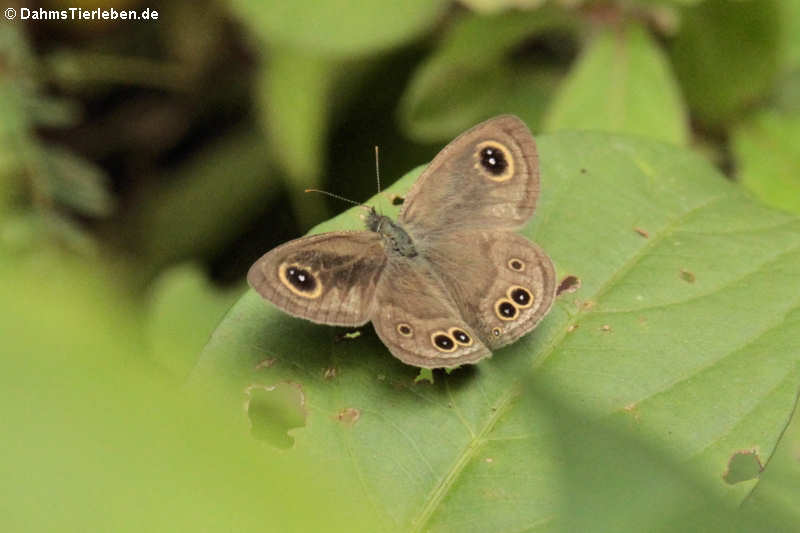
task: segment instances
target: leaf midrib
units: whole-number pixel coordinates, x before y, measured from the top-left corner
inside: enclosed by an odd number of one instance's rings
[[[425,500],[425,504],[418,515],[411,522],[411,531],[415,533],[421,532],[470,460],[471,461],[480,446],[502,416],[506,413],[521,390],[520,383],[515,383],[498,402],[492,414],[483,425],[478,433],[472,438],[462,450],[451,467]],[[645,257],[648,250],[658,245],[680,225],[695,213],[729,197],[727,192],[712,197],[688,210],[668,223],[654,234],[651,238],[602,284],[590,299],[596,302]],[[561,332],[536,360],[531,370],[535,371],[561,344],[568,332],[569,326],[574,324],[589,311],[583,308],[568,319]]]
[[[508,410],[520,392],[520,383],[515,383],[497,403],[492,407],[493,411],[479,433],[473,436],[462,451],[457,457],[455,462],[426,499],[426,503],[416,518],[412,522],[412,532],[416,533],[421,531],[435,511],[465,467],[474,456],[498,421]]]

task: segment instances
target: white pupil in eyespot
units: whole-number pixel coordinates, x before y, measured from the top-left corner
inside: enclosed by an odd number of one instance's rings
[[[301,281],[301,283],[306,281],[306,276],[303,274],[301,273],[297,275],[297,278],[300,283]]]

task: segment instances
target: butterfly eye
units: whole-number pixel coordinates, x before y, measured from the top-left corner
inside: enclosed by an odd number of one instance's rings
[[[533,301],[533,296],[530,291],[520,286],[511,286],[507,293],[508,297],[520,308],[526,308],[531,306]]]
[[[284,264],[279,269],[279,277],[282,283],[294,293],[300,296],[313,299],[319,297],[322,291],[322,286],[317,277],[310,271],[297,265],[288,265]]]
[[[507,321],[515,319],[518,313],[517,307],[509,300],[505,298],[500,298],[495,304],[495,312],[498,317],[502,320]]]
[[[397,330],[399,334],[405,337],[410,337],[413,335],[413,331],[409,324],[403,323],[401,323],[397,325]]]
[[[476,154],[476,168],[492,181],[499,182],[507,181],[513,176],[514,170],[513,160],[508,149],[496,141],[487,141],[478,144]]]
[[[459,344],[463,346],[469,346],[473,344],[473,342],[471,338],[466,332],[459,328],[454,327],[449,329],[449,335]]]
[[[431,335],[431,339],[434,346],[440,351],[446,353],[454,352],[457,346],[455,340],[446,333],[442,331],[437,331]]]

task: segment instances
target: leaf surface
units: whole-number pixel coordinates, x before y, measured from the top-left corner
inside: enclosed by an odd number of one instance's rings
[[[759,481],[757,474],[726,475],[732,456],[750,449],[762,465],[769,459],[793,410],[800,379],[800,219],[760,206],[730,184],[697,155],[657,142],[591,133],[561,133],[538,138],[542,170],[542,195],[536,215],[523,233],[540,244],[553,257],[559,276],[574,275],[582,281],[578,292],[562,294],[549,315],[535,331],[481,364],[435,375],[435,384],[414,381],[417,371],[393,359],[368,326],[356,339],[336,339],[343,331],[288,317],[249,290],[223,320],[205,349],[191,382],[211,387],[247,431],[251,419],[242,407],[248,388],[288,383],[301,387],[308,410],[304,426],[290,431],[295,440],[289,454],[322,462],[344,487],[356,488],[389,531],[555,531],[572,498],[567,468],[598,447],[578,426],[568,432],[559,423],[550,397],[561,407],[624,430],[697,478],[710,496],[739,504]],[[352,210],[319,227],[315,231],[360,227],[359,210]],[[636,501],[649,513],[680,501],[690,510],[694,500]],[[395,184],[394,192],[406,191],[418,174],[414,171]]]

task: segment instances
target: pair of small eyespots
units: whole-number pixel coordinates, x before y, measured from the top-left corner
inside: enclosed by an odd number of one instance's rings
[[[499,298],[495,303],[494,308],[496,316],[504,321],[512,321],[519,317],[520,310],[531,307],[534,301],[534,295],[527,289],[518,285],[513,285],[506,291],[506,297]]]
[[[474,341],[468,333],[459,327],[450,327],[447,331],[441,330],[434,331],[430,336],[431,344],[439,351],[443,353],[452,353],[460,346],[468,346],[472,345]],[[403,323],[399,323],[396,329],[400,335],[409,338],[413,336],[413,330],[409,324]]]

